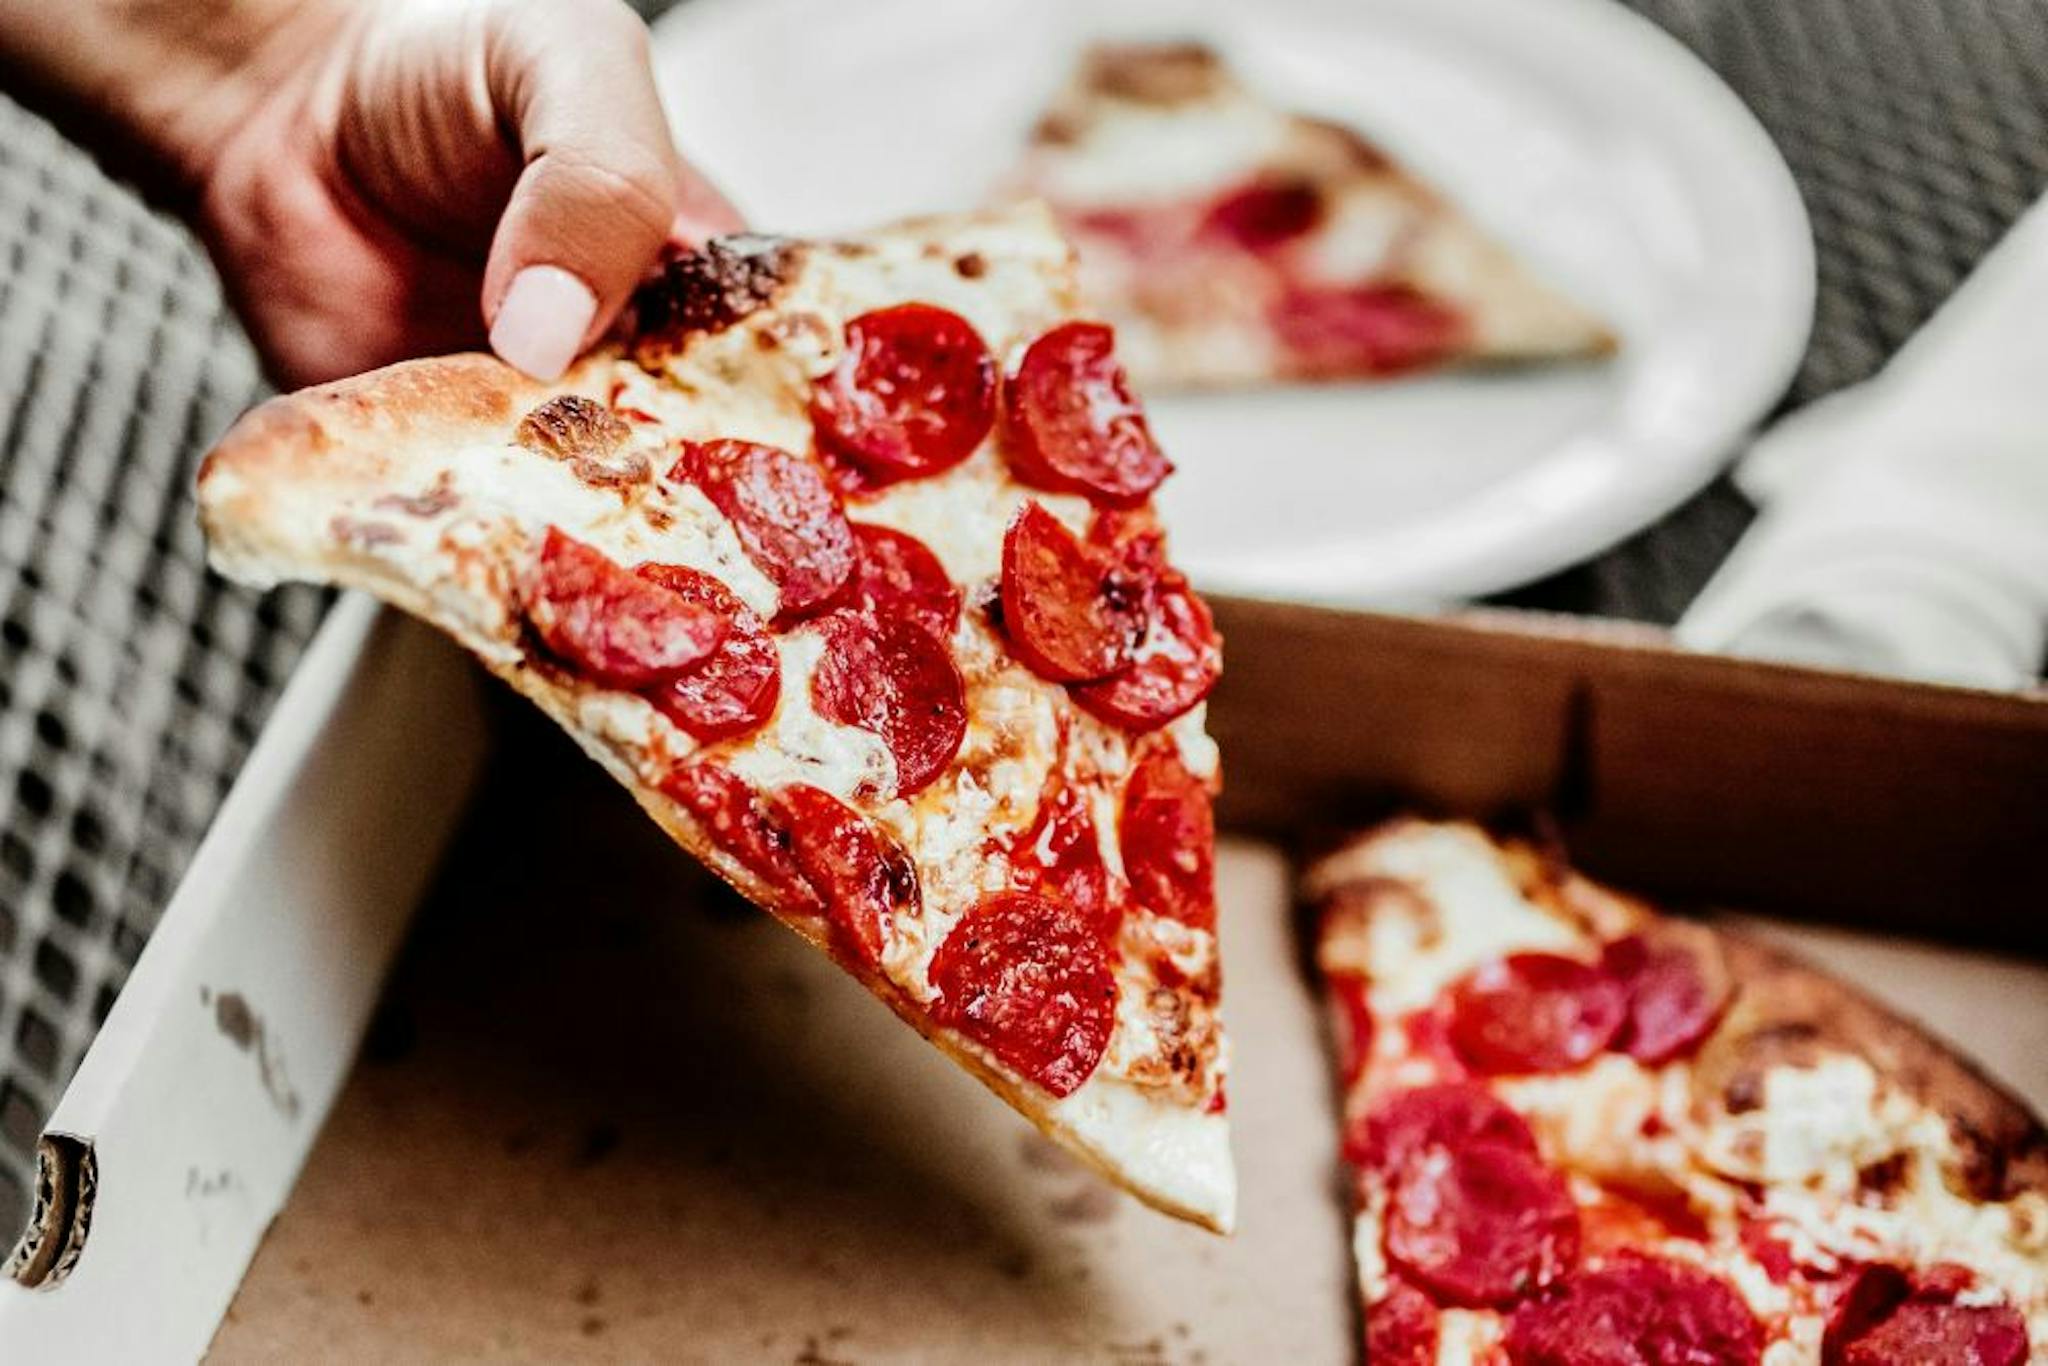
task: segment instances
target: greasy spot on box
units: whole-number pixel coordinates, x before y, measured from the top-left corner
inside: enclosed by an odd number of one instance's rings
[[[261,1083],[267,1095],[286,1120],[296,1120],[301,1101],[286,1074],[282,1057],[274,1047],[262,1020],[238,991],[211,993],[202,988],[202,1004],[211,998],[216,1027],[238,1050],[255,1055]]]

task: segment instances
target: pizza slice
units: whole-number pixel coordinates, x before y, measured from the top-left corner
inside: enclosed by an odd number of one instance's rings
[[[840,242],[728,237],[675,261],[636,301],[634,329],[547,387],[480,355],[414,362],[268,402],[238,423],[201,468],[200,503],[215,565],[246,584],[305,579],[366,589],[440,627],[563,726],[678,842],[856,977],[914,1027],[1047,1132],[1152,1205],[1222,1232],[1233,1223],[1209,808],[1219,766],[1202,717],[1221,651],[1208,611],[1169,562],[1149,494],[1170,469],[1126,387],[1107,327],[1076,317],[1070,252],[1042,211],[922,221]]]
[[[1047,200],[1080,250],[1083,292],[1118,328],[1126,362],[1142,387],[1185,387],[1378,377],[1462,362],[1537,360],[1607,354],[1615,338],[1597,318],[1542,282],[1433,190],[1351,129],[1284,111],[1242,84],[1212,50],[1198,44],[1093,47],[1041,119],[1009,191]]]
[[[1525,842],[1498,842],[1474,826],[1401,820],[1359,837],[1307,870],[1304,892],[1319,911],[1316,951],[1339,1047],[1344,1156],[1356,1171],[1355,1250],[1368,1357],[1375,1363],[1826,1363],[1830,1366],[2012,1366],[2048,1358],[2048,1134],[2027,1109],[1918,1030],[1839,983],[1755,941],[1675,918],[1600,887]]]

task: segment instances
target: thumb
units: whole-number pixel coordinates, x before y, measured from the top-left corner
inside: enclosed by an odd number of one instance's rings
[[[679,162],[654,88],[644,24],[620,2],[580,5],[544,1],[495,7],[483,68],[493,106],[516,142],[524,163],[492,240],[481,291],[492,348],[507,362],[540,379],[553,380],[608,327],[668,240],[680,211],[711,228],[724,227],[731,210]]]

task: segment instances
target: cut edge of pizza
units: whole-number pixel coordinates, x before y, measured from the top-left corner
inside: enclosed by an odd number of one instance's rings
[[[1549,284],[1431,187],[1350,128],[1282,109],[1242,83],[1215,51],[1199,43],[1102,44],[1084,50],[1068,83],[1049,104],[1004,192],[1046,199],[1080,252],[1082,291],[1118,328],[1131,372],[1147,389],[1381,377],[1464,363],[1506,363],[1604,356],[1616,349],[1615,335],[1600,318]]]
[[[1401,819],[1361,835],[1308,867],[1303,881],[1338,1057],[1344,1156],[1356,1174],[1354,1258],[1371,1361],[1398,1366],[1442,1361],[1689,1360],[1882,1366],[1960,1359],[2012,1366],[2048,1355],[2048,1134],[2027,1107],[1924,1032],[1842,984],[1753,938],[1667,915],[1572,872],[1553,852],[1467,824]]]
[[[1169,469],[1117,367],[1110,330],[1075,315],[1071,253],[1041,209],[914,221],[838,242],[734,236],[679,257],[639,295],[629,327],[551,386],[478,355],[419,361],[269,401],[233,427],[201,467],[198,497],[214,566],[247,585],[304,579],[366,590],[442,629],[562,726],[686,850],[834,959],[919,1032],[1048,1134],[1153,1207],[1223,1233],[1234,1223],[1213,882],[1212,793],[1221,779],[1202,713],[1222,657],[1208,611],[1169,562],[1149,494]]]

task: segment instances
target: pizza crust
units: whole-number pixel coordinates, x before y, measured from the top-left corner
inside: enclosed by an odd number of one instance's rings
[[[1749,935],[1716,931],[1741,990],[1729,1014],[1694,1061],[1693,1086],[1696,1103],[1722,1111],[1754,1101],[1770,1069],[1782,1065],[1809,1066],[1826,1057],[1844,1054],[1864,1059],[1884,1083],[1944,1120],[1955,1150],[1953,1173],[1961,1192],[1977,1202],[2010,1201],[2027,1192],[2048,1198],[2048,1127],[2023,1102],[1948,1045],[1856,989]]]
[[[520,596],[489,543],[456,560],[457,570],[407,559],[408,538],[432,539],[444,555],[446,517],[462,512],[460,482],[446,479],[454,453],[504,451],[522,418],[551,399],[573,394],[604,403],[621,374],[636,388],[625,400],[658,405],[664,433],[706,437],[740,418],[771,427],[782,419],[743,412],[748,385],[781,383],[807,363],[801,352],[811,313],[872,306],[843,298],[844,283],[825,271],[807,276],[797,263],[830,259],[880,273],[882,285],[920,296],[952,279],[958,295],[940,299],[995,337],[1042,326],[1071,302],[1070,257],[1040,213],[917,222],[861,242],[811,245],[778,254],[775,279],[740,270],[721,297],[733,307],[717,318],[700,310],[626,361],[622,347],[600,349],[553,386],[532,382],[490,356],[466,355],[412,362],[268,401],[239,421],[202,463],[198,479],[200,515],[217,569],[259,587],[304,578],[369,592],[445,631],[568,732],[673,839],[744,895],[829,954],[827,934],[716,844],[706,826],[644,779],[615,736],[595,730],[587,690],[531,656],[515,609]],[[1105,1072],[1058,1100],[1012,1077],[974,1042],[936,1025],[924,1005],[884,973],[835,954],[836,961],[921,1034],[1051,1137],[1148,1204],[1217,1232],[1233,1223],[1235,1192],[1224,1118],[1167,1104]],[[665,531],[635,523],[632,498],[575,461],[535,459],[552,499],[587,499],[621,541],[600,547],[625,562],[651,557]],[[715,528],[703,546],[721,578],[762,615],[772,615],[774,590],[733,543],[715,544]],[[767,311],[775,328],[735,329],[741,308],[766,309],[771,296],[791,306]],[[667,725],[642,699],[621,696],[653,728]],[[778,433],[746,430],[749,439],[775,440]]]

